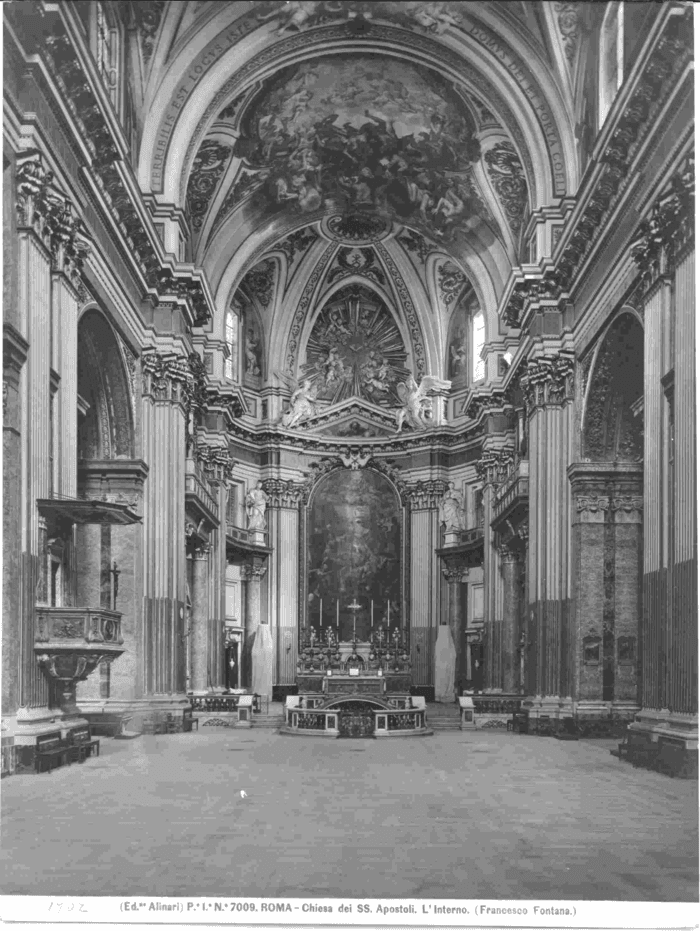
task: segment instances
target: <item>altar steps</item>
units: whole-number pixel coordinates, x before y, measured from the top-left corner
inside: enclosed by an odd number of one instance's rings
[[[458,705],[454,704],[431,703],[426,706],[426,723],[434,732],[455,731],[460,731],[460,710]]]
[[[278,711],[273,711],[266,713],[255,713],[252,718],[253,727],[258,728],[267,728],[272,729],[281,727],[285,722],[285,716],[283,710]]]

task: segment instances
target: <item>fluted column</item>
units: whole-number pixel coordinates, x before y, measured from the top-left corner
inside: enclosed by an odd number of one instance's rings
[[[77,496],[77,457],[78,435],[77,406],[77,384],[78,380],[77,337],[78,297],[75,288],[64,273],[56,271],[52,276],[53,330],[53,366],[60,377],[60,385],[55,401],[54,421],[55,469],[56,478],[55,489],[62,496],[73,497]]]
[[[435,660],[436,700],[452,702],[463,681],[462,657],[464,650],[462,591],[462,581],[464,570],[464,558],[459,556],[441,556],[444,564],[442,571],[447,583],[448,593],[447,616],[447,624],[443,624],[438,631]]]
[[[528,563],[529,587],[529,625],[528,638],[531,643],[528,665],[534,674],[534,696],[552,704],[552,711],[561,706],[563,699],[571,697],[570,579],[568,570],[571,532],[570,521],[570,491],[566,468],[572,459],[573,377],[574,363],[572,350],[561,349],[556,352],[549,351],[530,360],[521,382],[529,411],[529,515],[530,543]]]
[[[191,643],[191,688],[196,691],[205,690],[209,687],[208,665],[209,661],[208,641],[210,612],[209,607],[209,561],[210,545],[203,543],[195,548],[193,555],[193,581],[191,597],[191,629],[190,633]]]
[[[522,563],[521,554],[506,545],[499,548],[501,571],[503,578],[503,626],[501,650],[503,669],[503,688],[505,692],[512,693],[518,689],[520,676],[518,650],[520,638],[520,599],[521,587],[520,578]]]
[[[290,686],[295,683],[298,646],[299,605],[300,503],[304,487],[296,482],[272,479],[264,482],[263,486],[268,498],[267,518],[270,544],[274,551],[269,560],[270,575],[269,582],[269,602],[271,606],[271,635],[273,643],[273,665],[274,685]]]
[[[500,569],[500,552],[492,525],[494,514],[494,502],[497,486],[505,480],[514,462],[514,449],[510,446],[485,449],[477,465],[477,472],[483,481],[484,539],[484,692],[503,692],[503,579]]]
[[[440,615],[440,583],[437,558],[435,552],[442,542],[438,519],[439,502],[446,486],[442,481],[421,482],[410,487],[407,493],[407,501],[410,511],[410,642],[413,685],[438,687],[434,679],[436,640],[440,633],[438,622]]]
[[[52,231],[48,219],[50,210],[47,198],[49,175],[36,158],[22,164],[17,170],[18,228],[17,277],[18,330],[28,343],[27,361],[20,381],[21,407],[20,431],[22,438],[23,480],[21,499],[24,510],[21,542],[22,616],[19,650],[21,654],[19,676],[20,716],[27,721],[36,716],[32,710],[47,706],[49,701],[48,683],[37,665],[34,648],[35,601],[43,595],[42,576],[45,564],[46,532],[36,504],[37,498],[47,498],[50,492],[50,398],[51,330],[49,319],[51,303],[51,259]]]
[[[16,329],[6,323],[4,329],[3,362],[3,601],[2,648],[2,716],[15,714],[20,704],[20,658],[17,653],[23,638],[22,623],[22,580],[23,576],[21,507],[23,484],[21,465],[23,436],[21,430],[22,415],[20,390],[22,369],[27,358],[28,344]]]
[[[185,357],[172,352],[161,354],[147,349],[142,358],[143,384],[143,427],[144,457],[150,468],[144,496],[144,656],[144,686],[147,694],[168,694],[184,692],[186,672],[184,617],[185,604],[185,438],[189,387],[192,379]]]
[[[254,693],[270,698],[272,694],[272,678],[273,646],[268,619],[261,616],[261,590],[262,580],[267,570],[265,559],[258,557],[251,557],[244,567],[246,582],[245,604],[246,610],[245,624],[246,630],[246,648],[250,656],[250,686]]]

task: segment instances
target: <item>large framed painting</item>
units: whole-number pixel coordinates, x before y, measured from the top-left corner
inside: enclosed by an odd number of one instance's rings
[[[320,480],[311,497],[307,519],[306,610],[306,625],[314,628],[324,639],[329,626],[345,643],[355,637],[365,643],[371,632],[381,626],[387,631],[403,627],[402,570],[403,510],[397,491],[387,477],[372,469],[338,469]]]

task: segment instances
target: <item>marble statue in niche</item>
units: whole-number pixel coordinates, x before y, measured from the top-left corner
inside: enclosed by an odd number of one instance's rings
[[[464,502],[462,495],[457,491],[454,482],[449,482],[448,487],[445,491],[439,505],[439,519],[446,533],[464,530],[466,525]]]
[[[269,498],[262,486],[262,482],[258,481],[254,489],[251,489],[246,496],[246,504],[247,530],[266,530],[266,510]]]
[[[246,367],[246,374],[250,376],[260,376],[261,372],[260,363],[260,342],[255,330],[254,326],[248,325],[246,329],[245,347]]]

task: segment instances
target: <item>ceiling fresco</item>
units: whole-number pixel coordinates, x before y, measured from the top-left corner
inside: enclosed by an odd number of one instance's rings
[[[352,285],[337,293],[321,312],[315,322],[307,344],[303,378],[311,379],[315,386],[317,399],[337,403],[351,397],[359,397],[379,406],[393,407],[397,404],[396,385],[410,374],[405,366],[407,354],[401,334],[393,317],[382,301],[374,294],[362,286]]]
[[[452,87],[437,75],[402,62],[362,54],[322,58],[286,69],[263,88],[242,120],[242,135],[234,151],[246,168],[257,170],[263,184],[256,196],[271,213],[287,208],[302,214],[335,207],[346,213],[370,213],[410,222],[441,242],[452,240],[487,218],[472,177],[472,167],[481,155],[470,113]]]

